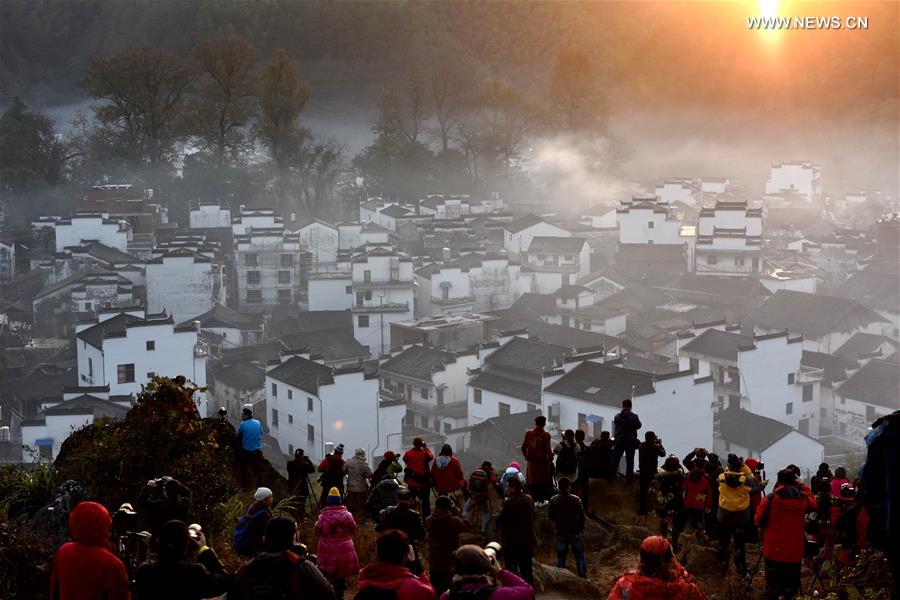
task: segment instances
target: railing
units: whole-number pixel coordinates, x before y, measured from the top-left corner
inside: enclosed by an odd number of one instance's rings
[[[432,296],[431,301],[433,304],[444,305],[465,304],[470,303],[474,303],[475,299],[475,296],[457,297],[452,297],[448,298],[438,297]]]
[[[379,388],[379,399],[383,401],[390,402],[406,402],[406,397],[405,392],[401,391],[395,391],[388,388]]]
[[[405,312],[409,310],[409,303],[383,303],[365,302],[362,304],[354,304],[351,308],[351,312]]]
[[[795,380],[797,384],[812,383],[824,379],[824,369],[803,365],[801,365],[799,370],[796,374]]]

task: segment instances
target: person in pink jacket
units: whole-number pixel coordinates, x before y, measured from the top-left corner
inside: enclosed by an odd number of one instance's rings
[[[531,585],[513,573],[501,568],[493,562],[484,549],[476,545],[468,544],[459,547],[453,554],[453,564],[454,574],[450,589],[442,595],[440,600],[448,600],[452,592],[460,592],[470,597],[480,597],[481,589],[494,588],[487,598],[491,600],[532,600],[534,596],[534,591]]]
[[[317,553],[317,567],[327,577],[334,587],[335,595],[338,599],[342,598],[346,587],[346,578],[355,575],[359,568],[359,562],[352,537],[357,528],[354,518],[347,508],[342,504],[340,492],[333,486],[329,491],[326,501],[326,507],[321,510],[313,531],[318,536]]]

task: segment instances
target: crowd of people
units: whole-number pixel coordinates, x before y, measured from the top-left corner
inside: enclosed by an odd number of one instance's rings
[[[419,436],[405,453],[385,452],[373,471],[361,447],[347,461],[339,444],[316,465],[299,448],[287,463],[290,516],[275,516],[273,490],[256,486],[252,501],[233,529],[232,548],[246,562],[229,571],[208,544],[201,524],[189,524],[192,491],[169,476],[148,481],[137,498],[138,512],[126,503],[112,517],[104,506],[89,501],[77,505],[69,517],[71,540],[58,551],[53,567],[51,599],[196,599],[222,596],[248,600],[268,598],[344,598],[348,579],[358,577],[356,599],[478,599],[513,600],[534,598],[535,509],[545,506],[555,529],[556,566],[566,569],[571,552],[578,577],[588,577],[584,532],[591,512],[591,479],[614,480],[624,457],[625,489],[634,478],[634,454],[638,454],[637,510],[657,516],[659,532],[642,541],[637,570],[623,574],[614,583],[609,598],[639,600],[643,598],[698,599],[706,596],[674,556],[689,525],[693,541],[716,541],[723,568],[733,561],[738,575],[752,578],[760,564],[748,569],[745,544],[760,543],[767,599],[792,598],[799,593],[802,563],[815,557],[846,562],[866,546],[867,514],[845,469],[823,465],[807,487],[793,464],[778,472],[771,494],[763,463],[729,453],[723,465],[717,455],[699,447],[681,459],[664,451],[663,440],[649,431],[639,443],[640,420],[627,399],[614,421],[614,435],[604,432],[589,444],[583,431],[566,430],[554,446],[542,415],[525,434],[521,446],[525,470],[516,461],[499,470],[487,459],[467,475],[450,445],[444,444],[436,456]],[[243,485],[258,477],[253,468],[259,423],[246,408],[237,439]],[[375,528],[377,561],[361,567],[354,539],[361,527]],[[152,540],[140,561],[129,544],[139,515]],[[314,555],[299,540],[308,523],[317,541]],[[465,531],[483,537],[483,545],[460,544]]]

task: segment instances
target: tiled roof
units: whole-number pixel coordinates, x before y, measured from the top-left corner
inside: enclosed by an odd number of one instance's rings
[[[541,395],[541,384],[536,381],[527,381],[505,376],[491,372],[482,372],[477,375],[469,383],[470,387],[486,390],[507,396],[520,399],[528,402],[539,403]]]
[[[203,328],[232,328],[244,330],[262,330],[262,314],[244,314],[225,306],[216,303],[209,311],[185,321],[178,326],[189,325],[196,321],[200,321]]]
[[[311,360],[296,356],[287,360],[267,373],[267,376],[297,388],[313,394],[318,394],[320,384],[334,384],[334,378],[332,369]]]
[[[730,332],[713,329],[708,329],[681,347],[681,351],[695,353],[731,361],[737,361],[739,347],[753,345],[753,337]]]
[[[504,225],[504,229],[512,233],[517,233],[532,226],[545,221],[536,215],[528,214],[510,223]]]
[[[793,431],[792,427],[779,421],[752,413],[739,408],[729,408],[721,412],[719,424],[721,438],[728,442],[756,452],[761,452],[770,447]]]
[[[446,365],[454,363],[456,359],[455,355],[441,350],[415,345],[404,350],[381,365],[381,371],[426,381],[431,381],[434,372],[443,371]]]
[[[541,253],[544,254],[579,254],[586,242],[584,238],[574,237],[564,237],[536,236],[532,240],[528,250],[529,254]]]
[[[773,330],[787,330],[798,333],[810,338],[817,338],[833,331],[853,331],[858,327],[874,322],[885,321],[880,316],[853,300],[838,297],[787,290],[779,290],[759,307],[751,312],[742,322]]]
[[[572,354],[572,349],[518,337],[514,337],[485,359],[485,363],[492,366],[522,372],[527,372],[538,375],[546,368],[551,368],[555,365],[561,364],[565,357]]]
[[[244,391],[257,391],[263,389],[265,382],[265,370],[258,366],[245,362],[233,362],[226,365],[221,365],[212,370],[212,378],[219,380],[234,389]]]
[[[835,291],[835,296],[856,300],[866,306],[897,311],[900,306],[900,269],[896,260],[874,263],[863,270],[855,273]]]
[[[857,332],[833,353],[837,356],[850,359],[857,359],[864,355],[870,355],[878,350],[883,344],[887,343],[894,347],[896,352],[897,342],[884,336],[861,332]]]
[[[638,394],[652,392],[652,374],[586,361],[580,364],[546,388],[546,392],[614,407],[621,407],[622,400]]]
[[[834,392],[841,397],[879,406],[892,410],[900,409],[900,366],[897,362],[873,359],[868,362]]]
[[[334,329],[328,329],[287,334],[278,338],[288,347],[295,350],[307,348],[312,355],[323,355],[324,361],[333,362],[347,360],[364,359],[369,357],[369,348],[356,340],[351,330],[341,327]]]

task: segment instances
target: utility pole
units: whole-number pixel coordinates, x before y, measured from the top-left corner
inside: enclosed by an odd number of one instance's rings
[[[380,312],[379,310],[380,318],[380,327],[379,325],[380,333],[380,355],[383,356],[384,354],[384,337],[383,300],[384,296],[380,294],[379,298],[379,302]]]

